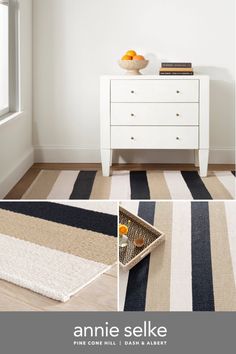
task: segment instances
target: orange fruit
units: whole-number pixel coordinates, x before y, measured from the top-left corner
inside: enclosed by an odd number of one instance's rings
[[[137,238],[139,239],[135,239],[133,243],[134,243],[135,246],[139,248],[143,247],[144,243],[144,239],[142,238]]]
[[[119,233],[123,235],[128,233],[128,227],[127,226],[123,224],[119,224]]]
[[[126,55],[128,55],[132,57],[136,56],[136,52],[134,50],[130,50],[126,52]]]
[[[145,60],[144,56],[140,55],[135,55],[133,58],[133,60]]]
[[[132,60],[132,57],[128,55],[124,55],[121,59],[122,60]]]

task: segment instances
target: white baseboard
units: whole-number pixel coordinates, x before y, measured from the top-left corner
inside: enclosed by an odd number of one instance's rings
[[[9,172],[0,182],[0,199],[3,199],[5,196],[15,185],[23,176],[32,165],[33,165],[34,161],[34,152],[33,148],[26,153],[16,167]]]
[[[118,151],[114,151],[113,158],[113,163],[194,163],[194,155],[193,151],[179,150],[120,150]],[[99,149],[83,149],[75,147],[62,147],[35,147],[35,162],[56,163],[99,163],[101,162]],[[235,164],[235,151],[232,149],[218,149],[214,148],[210,150],[210,155],[209,162],[215,164]]]
[[[194,163],[194,151],[192,150],[138,150],[134,151],[130,150],[115,152],[113,158],[113,162],[122,163],[128,162],[131,163],[176,163],[183,164]],[[226,149],[222,150],[216,149],[211,149],[209,155],[209,164],[235,164],[235,154],[234,150],[230,150]]]
[[[35,155],[35,162],[42,163],[100,163],[100,151],[97,149],[83,149],[75,147],[34,147]]]
[[[234,149],[213,149],[211,150],[210,151],[210,155],[209,162],[213,164],[235,164],[236,160],[235,161],[236,155],[236,153]]]

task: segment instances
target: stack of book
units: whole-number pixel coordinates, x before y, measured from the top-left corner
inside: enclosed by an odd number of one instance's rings
[[[192,63],[188,63],[178,62],[180,63],[174,62],[165,63],[167,62],[163,63],[162,63],[159,74],[162,75],[193,75]]]

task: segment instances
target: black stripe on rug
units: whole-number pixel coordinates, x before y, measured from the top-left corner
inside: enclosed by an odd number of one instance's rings
[[[146,171],[130,171],[130,179],[131,195],[131,199],[137,199],[141,200],[146,199],[150,199],[150,192],[147,178]]]
[[[234,176],[236,177],[236,171],[231,171]]]
[[[72,193],[71,194],[69,199],[78,199],[82,200],[85,199],[89,199],[91,194],[94,181],[97,171],[80,171],[78,176],[75,182]]]
[[[207,202],[191,202],[192,240],[192,291],[193,311],[215,311],[214,300],[214,296],[212,272],[211,252],[210,237],[209,210]]]
[[[193,197],[193,199],[197,199],[202,200],[202,199],[211,200],[212,198],[210,194],[204,184],[202,180],[197,171],[181,171],[182,176],[186,183]]]
[[[75,207],[60,204],[49,202],[0,202],[0,208],[14,212],[34,217],[40,218],[45,220],[59,223],[67,225],[97,232],[112,236],[117,236],[117,216],[113,215]]]
[[[148,278],[150,255],[148,255],[134,267],[130,270],[129,275],[126,293],[126,297],[125,302],[124,311],[145,311],[146,298],[146,294]],[[151,224],[155,223],[154,222],[155,206],[155,202],[140,202],[139,205],[138,215],[145,220]]]

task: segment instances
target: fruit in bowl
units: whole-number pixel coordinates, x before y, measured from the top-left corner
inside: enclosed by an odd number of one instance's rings
[[[125,55],[120,59],[123,60],[131,60],[134,58],[132,57],[131,56],[126,54],[127,55]]]
[[[140,55],[135,55],[133,58],[133,60],[145,60],[144,56]]]
[[[144,56],[137,54],[136,51],[132,50],[128,50],[122,57],[121,60],[118,61],[120,67],[126,70],[126,74],[131,75],[141,75],[140,71],[138,70],[144,69],[148,64],[148,60],[146,60]]]

